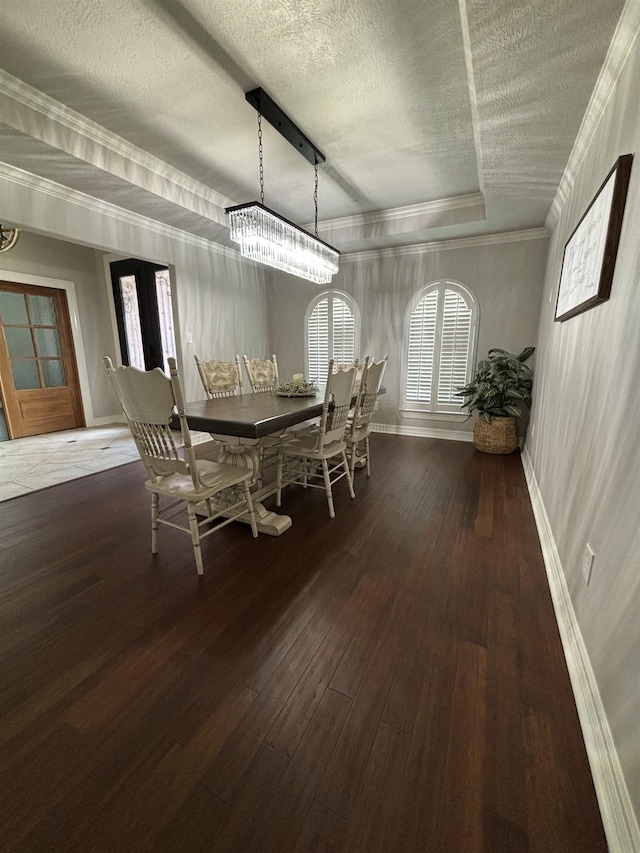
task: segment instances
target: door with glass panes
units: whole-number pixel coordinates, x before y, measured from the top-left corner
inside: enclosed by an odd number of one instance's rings
[[[143,370],[150,370],[158,366],[168,373],[167,357],[175,357],[175,341],[169,272],[168,267],[137,259],[131,258],[122,261],[112,262],[110,267],[121,353],[122,363]]]
[[[43,287],[0,281],[0,389],[9,438],[17,438],[85,426],[66,295],[61,289]]]

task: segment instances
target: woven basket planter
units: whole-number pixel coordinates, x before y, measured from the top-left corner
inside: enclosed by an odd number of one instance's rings
[[[493,417],[489,423],[480,417],[476,422],[473,430],[474,446],[481,452],[496,454],[508,454],[514,452],[519,446],[518,420],[514,417]]]

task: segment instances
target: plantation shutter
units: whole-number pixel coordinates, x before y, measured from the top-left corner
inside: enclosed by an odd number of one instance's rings
[[[333,297],[332,304],[332,356],[337,364],[345,364],[355,361],[355,318],[348,305],[338,297]]]
[[[437,389],[437,404],[448,404],[460,406],[461,399],[454,396],[457,387],[465,386],[470,355],[472,311],[459,292],[446,288],[444,296],[441,332],[440,355]]]
[[[355,358],[356,342],[356,320],[354,312],[346,300],[333,293],[329,293],[316,303],[307,321],[307,338],[308,380],[318,382],[325,382],[330,358],[341,364],[352,362]]]
[[[417,296],[409,314],[405,354],[404,404],[409,411],[438,413],[459,412],[462,399],[456,396],[456,390],[467,383],[475,349],[475,338],[478,319],[478,306],[473,294],[466,288],[456,282],[441,280],[425,287]]]
[[[435,356],[436,328],[439,291],[435,288],[422,298],[410,316],[409,341],[407,363],[406,396],[407,401],[425,403],[431,402]]]
[[[329,298],[326,297],[317,303],[308,319],[307,329],[308,351],[308,367],[309,373],[308,380],[318,382],[326,379],[327,367],[329,359]]]

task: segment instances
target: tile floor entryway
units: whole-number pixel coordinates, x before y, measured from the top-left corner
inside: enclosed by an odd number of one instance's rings
[[[81,477],[140,459],[129,430],[125,425],[115,425],[70,430],[0,442],[0,501],[5,500],[63,482]],[[191,433],[193,444],[211,440],[207,433]]]
[[[76,429],[0,442],[0,501],[103,470],[140,459],[127,426],[111,425],[103,427]]]

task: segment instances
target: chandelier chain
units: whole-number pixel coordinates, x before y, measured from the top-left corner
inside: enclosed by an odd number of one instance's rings
[[[315,236],[318,237],[318,164],[316,159],[314,165],[315,178],[314,193],[315,220]]]
[[[264,206],[264,180],[263,157],[262,127],[262,117],[261,112],[258,112],[258,137],[259,147],[259,169],[260,191],[261,202]]]

